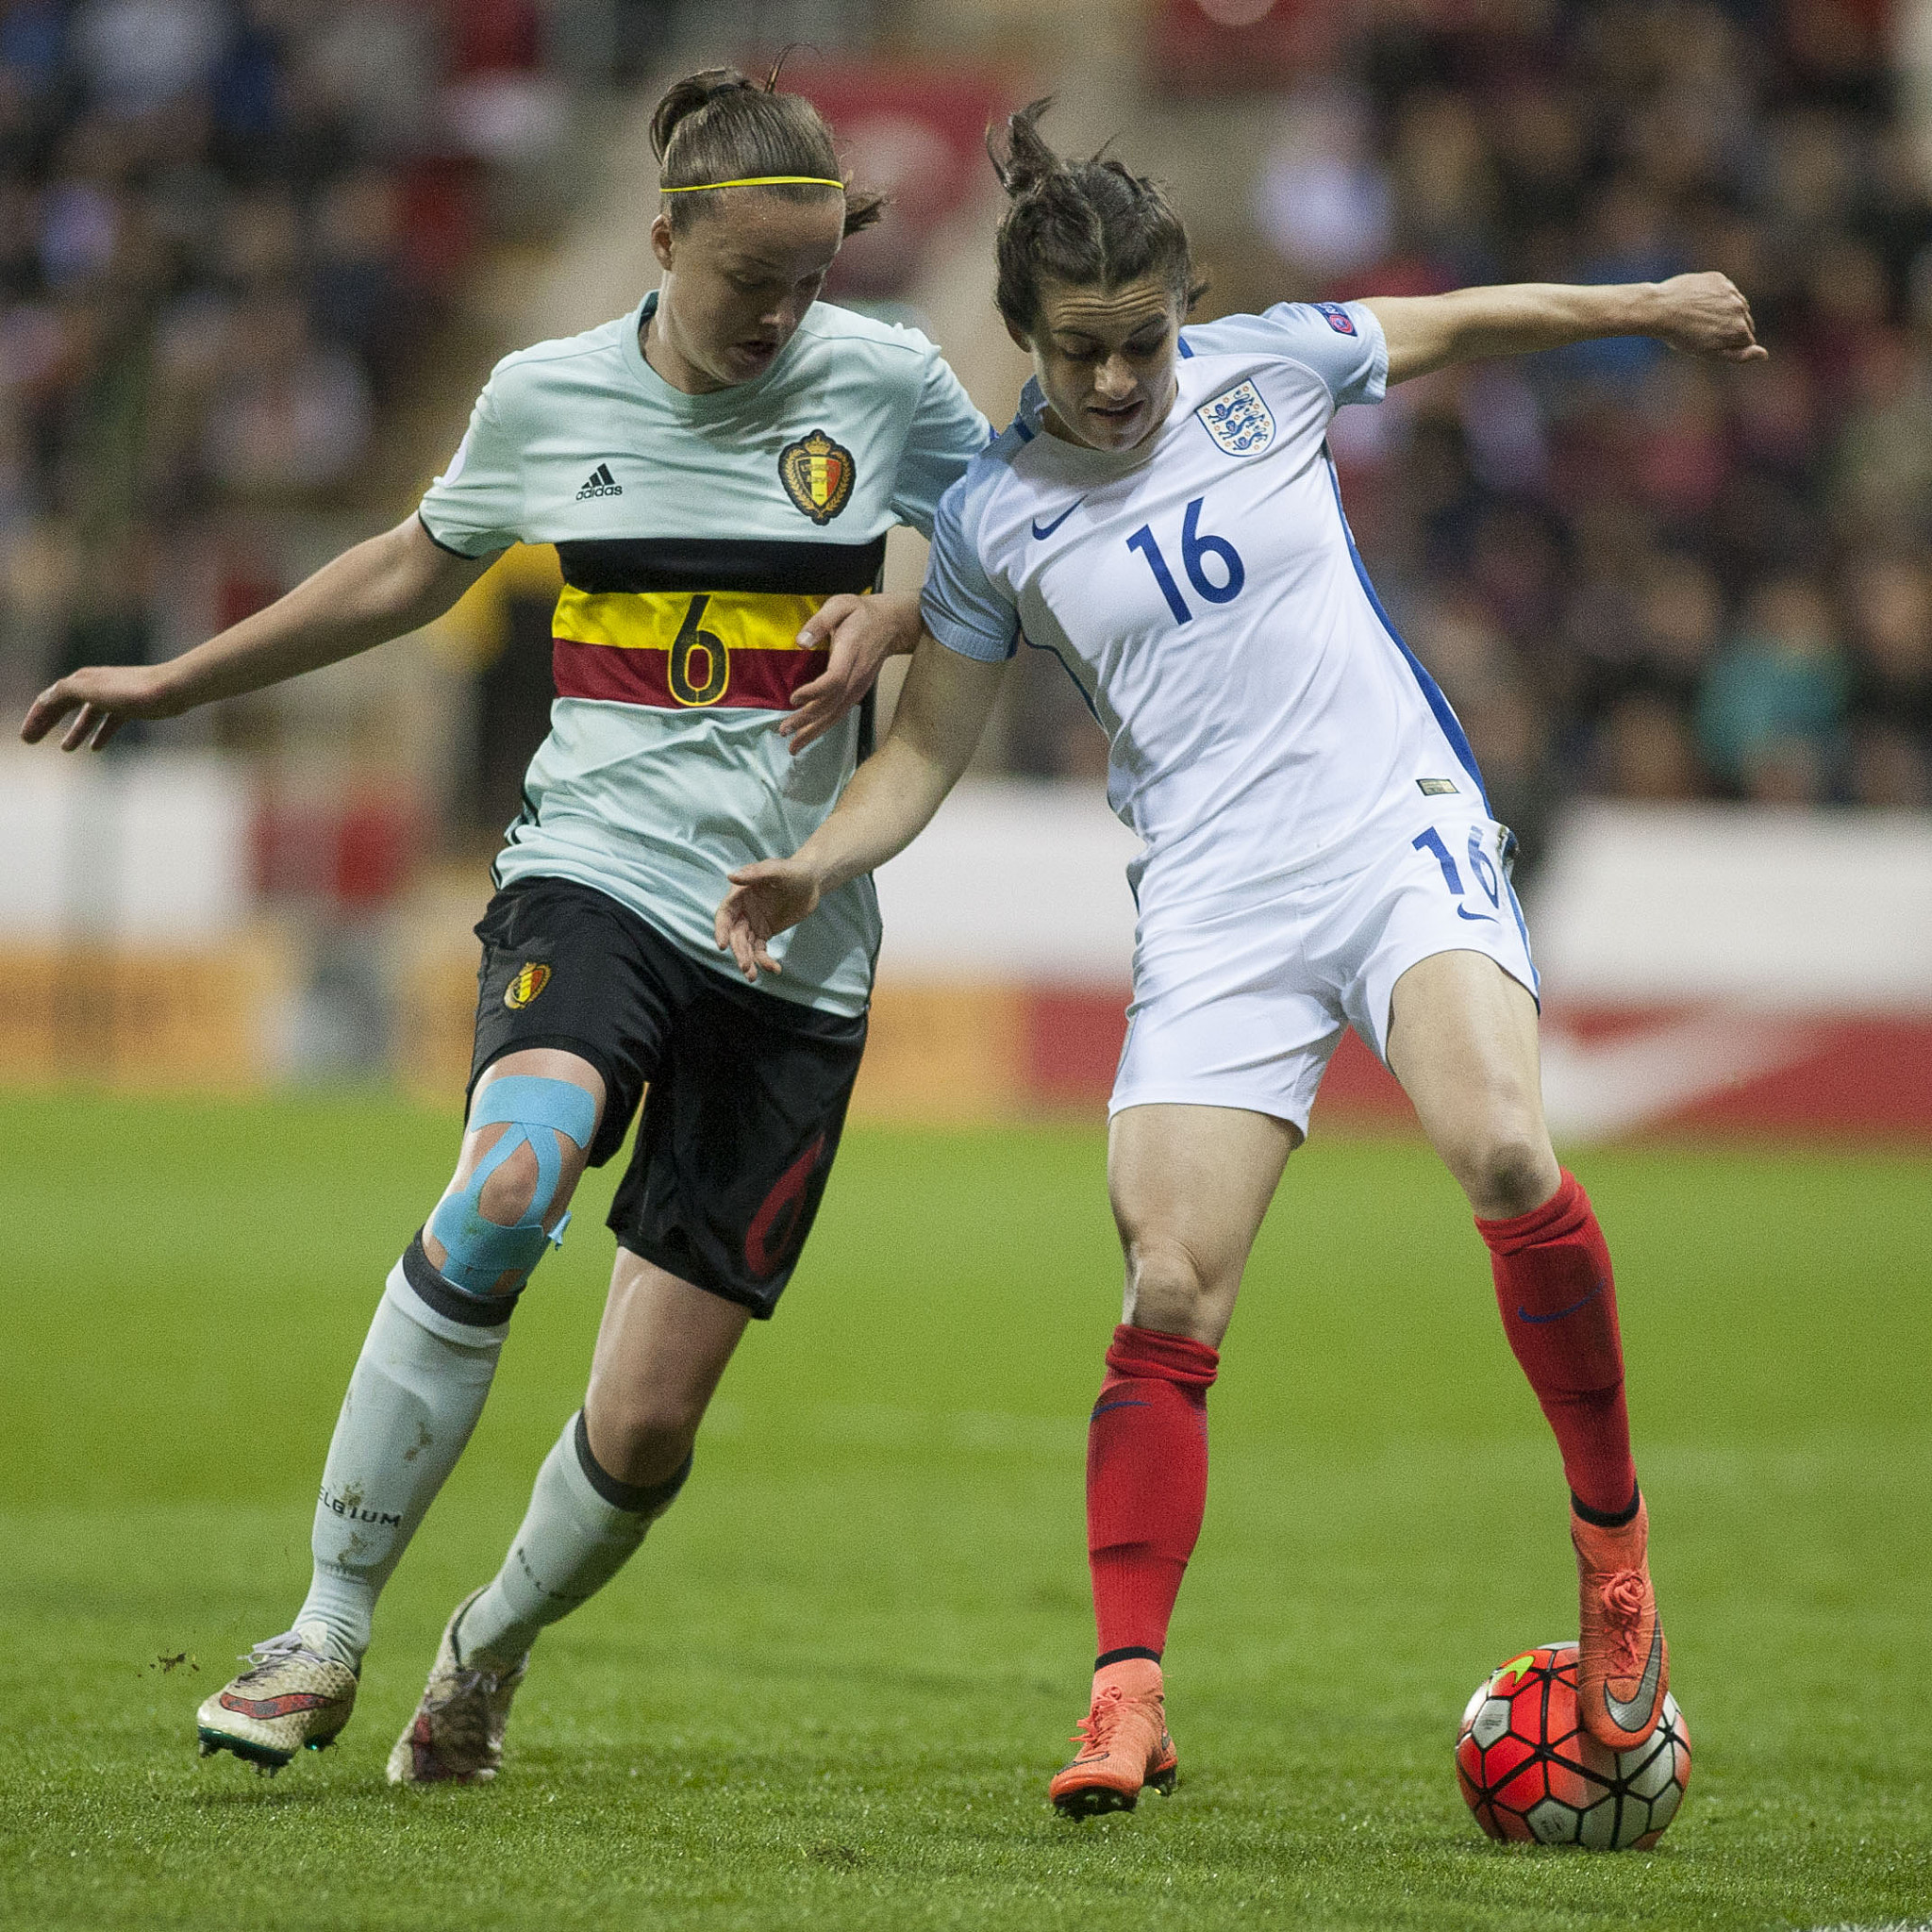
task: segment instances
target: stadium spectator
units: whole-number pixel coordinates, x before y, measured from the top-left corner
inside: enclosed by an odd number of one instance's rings
[[[1721,781],[1745,796],[1781,803],[1820,801],[1825,796],[1838,762],[1849,680],[1829,603],[1818,584],[1807,577],[1775,578],[1754,594],[1744,625],[1711,664],[1698,699],[1698,730],[1705,756]]]
[[[1873,806],[1920,808],[1932,807],[1932,587],[1923,557],[1874,552],[1857,558],[1848,572],[1847,622],[1853,644],[1851,792],[1856,801]]]

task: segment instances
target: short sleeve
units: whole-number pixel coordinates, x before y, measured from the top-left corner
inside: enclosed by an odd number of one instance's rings
[[[429,536],[441,548],[473,559],[499,551],[520,541],[519,524],[523,498],[520,451],[501,424],[494,377],[475,405],[468,428],[446,471],[432,483],[419,506],[419,516]]]
[[[937,509],[943,495],[963,475],[970,459],[988,444],[991,427],[938,349],[930,348],[921,391],[901,454],[894,482],[892,508],[898,518],[929,538],[933,534]]]
[[[1386,340],[1379,322],[1365,303],[1280,303],[1258,314],[1232,316],[1183,331],[1183,352],[1196,355],[1258,353],[1295,362],[1315,373],[1328,390],[1334,405],[1381,402],[1386,391],[1388,362]]]
[[[922,596],[922,613],[926,628],[940,643],[965,657],[988,662],[1003,661],[1015,654],[1020,627],[1016,608],[991,580],[979,554],[977,539],[979,511],[989,489],[1002,473],[996,469],[989,474],[972,471],[945,491],[933,524],[931,547]]]

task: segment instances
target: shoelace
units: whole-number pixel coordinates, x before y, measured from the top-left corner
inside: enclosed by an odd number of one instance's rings
[[[494,1696],[509,1674],[471,1667],[456,1672],[450,1691],[436,1699],[425,1699],[428,1707],[439,1712],[447,1710],[460,1702],[479,1693],[484,1697]]]
[[[1119,1723],[1124,1706],[1124,1695],[1119,1685],[1111,1685],[1097,1695],[1088,1715],[1077,1721],[1072,1741],[1082,1744],[1082,1756],[1089,1750],[1101,1751],[1107,1748]]]
[[[1600,1602],[1614,1641],[1613,1674],[1621,1675],[1634,1675],[1642,1666],[1638,1640],[1646,1596],[1642,1574],[1635,1570],[1624,1570],[1607,1577],[1600,1590]]]
[[[424,1708],[441,1729],[444,1747],[471,1756],[489,1752],[497,1719],[488,1701],[500,1691],[514,1671],[493,1671],[472,1666],[456,1671],[450,1690],[441,1696],[425,1698]]]
[[[251,1675],[275,1665],[304,1657],[321,1664],[331,1660],[305,1645],[297,1633],[291,1630],[253,1645],[248,1653],[238,1655],[238,1660],[251,1664],[251,1671],[242,1674]]]

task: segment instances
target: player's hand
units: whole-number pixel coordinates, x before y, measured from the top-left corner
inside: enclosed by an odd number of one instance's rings
[[[918,639],[920,623],[916,597],[841,594],[830,597],[801,629],[798,641],[807,648],[830,647],[826,670],[793,693],[793,710],[775,726],[794,756],[832,728],[872,689],[886,657],[909,653]]]
[[[1678,275],[1657,286],[1663,307],[1662,318],[1650,332],[1674,349],[1689,354],[1714,357],[1737,363],[1767,359],[1769,351],[1757,341],[1749,302],[1729,277],[1719,272]]]
[[[69,753],[84,747],[99,751],[129,719],[172,718],[187,708],[172,689],[163,665],[88,667],[65,676],[38,695],[21,725],[21,739],[29,744],[38,742],[64,719],[73,717],[60,741],[60,748]]]
[[[816,873],[793,859],[759,861],[729,874],[732,890],[720,904],[715,920],[715,939],[721,950],[729,950],[746,979],[755,983],[760,971],[778,974],[782,969],[767,949],[769,939],[804,920],[819,905],[820,888]]]

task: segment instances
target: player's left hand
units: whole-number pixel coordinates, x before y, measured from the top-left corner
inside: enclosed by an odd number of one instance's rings
[[[1673,348],[1688,354],[1715,357],[1737,363],[1767,359],[1769,351],[1757,341],[1749,301],[1725,274],[1715,272],[1682,274],[1657,285],[1663,314],[1650,332]]]
[[[761,970],[776,974],[782,970],[768,949],[769,939],[806,919],[820,902],[820,885],[815,872],[794,859],[758,861],[728,874],[732,889],[721,903],[714,921],[714,936],[721,950],[729,950],[747,981],[756,982]]]
[[[800,630],[798,642],[806,648],[830,647],[826,670],[793,693],[793,710],[775,726],[794,756],[834,726],[872,688],[887,656],[909,654],[919,639],[920,620],[917,596],[837,594],[829,598]]]

